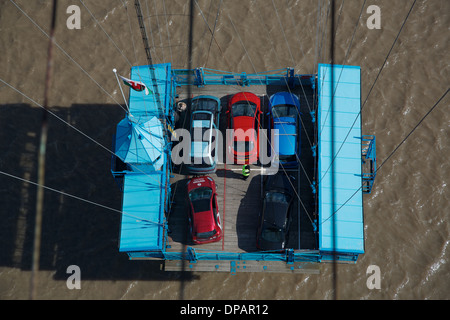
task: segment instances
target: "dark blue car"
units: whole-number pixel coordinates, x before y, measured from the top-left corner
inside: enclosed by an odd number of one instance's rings
[[[284,250],[288,241],[289,229],[292,219],[293,202],[295,198],[295,192],[293,188],[293,184],[289,177],[281,172],[274,175],[265,176],[263,203],[262,211],[260,212],[256,238],[256,245],[259,250]]]
[[[298,167],[298,162],[300,158],[301,142],[300,102],[298,97],[294,94],[287,92],[278,92],[270,97],[269,102],[270,129],[278,129],[279,146],[278,147],[278,154],[280,165],[284,168],[294,168]]]

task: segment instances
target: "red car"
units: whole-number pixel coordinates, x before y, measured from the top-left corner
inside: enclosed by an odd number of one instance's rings
[[[217,201],[216,185],[213,179],[208,176],[201,176],[190,179],[187,184],[188,199],[190,208],[189,213],[189,218],[190,232],[192,237],[192,241],[196,244],[201,244],[215,242],[221,240],[223,235]]]
[[[259,127],[261,111],[260,98],[254,94],[249,92],[241,92],[236,94],[230,99],[227,110],[228,118],[228,128],[233,129],[233,136],[228,139],[228,154],[233,157],[234,162],[241,164],[256,163],[259,152]]]

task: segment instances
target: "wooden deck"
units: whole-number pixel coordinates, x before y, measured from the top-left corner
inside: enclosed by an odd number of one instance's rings
[[[171,181],[172,193],[172,202],[171,211],[167,218],[169,229],[169,246],[166,252],[186,252],[186,246],[191,246],[196,249],[231,252],[256,252],[256,234],[258,219],[258,214],[261,209],[262,182],[263,178],[259,167],[252,165],[250,177],[246,180],[242,179],[241,165],[219,164],[216,173],[210,175],[215,181],[217,188],[219,209],[224,231],[224,236],[222,240],[215,243],[199,245],[194,245],[189,238],[186,195],[186,183],[191,177],[182,166],[174,168],[174,177]],[[310,249],[317,249],[317,243],[311,222],[316,217],[313,194],[307,175],[312,182],[315,173],[312,152],[308,138],[313,143],[314,131],[309,108],[313,109],[313,89],[309,86],[300,86],[291,91],[300,96],[303,126],[301,133],[302,146],[300,159],[304,169],[300,166],[298,170],[287,172],[295,177],[293,183],[301,201],[295,201],[293,218],[289,233],[289,240],[287,247],[297,250]],[[268,97],[279,91],[287,91],[287,87],[258,85],[247,87],[220,85],[218,86],[192,87],[190,92],[193,97],[200,95],[213,95],[220,98],[222,106],[219,129],[224,133],[226,129],[226,108],[229,98],[234,94],[241,91],[249,91],[261,97],[264,115],[267,111]],[[188,128],[189,124],[189,110],[180,115],[176,127]],[[188,86],[177,88],[180,102],[188,97]],[[264,118],[262,122],[264,129],[267,122]]]

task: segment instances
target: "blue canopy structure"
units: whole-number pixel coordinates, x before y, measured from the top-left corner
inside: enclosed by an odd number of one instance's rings
[[[145,174],[127,174],[124,178],[124,188],[122,209],[123,213],[122,217],[120,238],[119,251],[124,252],[147,251],[163,250],[164,194],[164,189],[160,186],[164,185],[164,173],[157,173],[150,176]]]
[[[164,147],[164,140],[162,127],[161,123],[157,117],[154,116],[144,123],[140,124],[133,121],[133,117],[126,117],[118,124],[116,132],[116,144],[115,153],[124,163],[135,164],[150,164],[154,170],[159,170],[164,163],[164,160],[162,155]]]
[[[360,67],[351,66],[319,64],[318,77],[319,104],[318,109],[318,140],[319,222],[319,249],[323,252],[337,252],[352,255],[364,254],[364,235],[362,185],[361,136],[361,120],[360,116],[361,100],[361,86]],[[333,242],[333,220],[335,224],[335,242]],[[333,83],[331,83],[331,71],[334,67]],[[331,124],[332,114],[334,118],[334,125]],[[334,174],[334,186],[331,180]],[[334,92],[334,98],[332,93],[331,88]]]
[[[148,66],[135,66],[131,68],[131,79],[137,81],[143,82],[151,93],[147,96],[144,91],[140,91],[130,90],[129,101],[130,114],[139,122],[145,122],[149,116],[156,116],[160,117],[169,114],[171,101],[173,103],[171,80],[171,64],[157,64],[150,67],[154,68],[156,80],[151,78],[151,73]],[[158,106],[158,100],[156,96],[158,91],[160,104],[162,105]],[[157,86],[157,91],[155,86]]]
[[[173,119],[171,106],[174,102],[174,88],[172,80],[170,64],[161,64],[151,66],[155,71],[156,79],[152,79],[149,66],[138,66],[131,68],[131,80],[143,82],[151,92],[147,96],[144,91],[129,90],[129,111],[126,117],[120,121],[116,128],[114,156],[120,159],[125,165],[117,166],[114,158],[112,164],[113,174],[122,186],[123,195],[122,204],[122,214],[119,251],[127,252],[129,256],[151,252],[157,255],[164,251],[165,213],[169,206],[170,186],[169,180],[171,171],[169,146],[164,125],[170,126]],[[157,90],[160,94],[159,99],[155,97]]]

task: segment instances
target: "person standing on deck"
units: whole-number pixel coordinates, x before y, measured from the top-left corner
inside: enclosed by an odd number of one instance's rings
[[[244,164],[242,169],[243,179],[246,180],[250,174],[250,165],[246,164]]]

